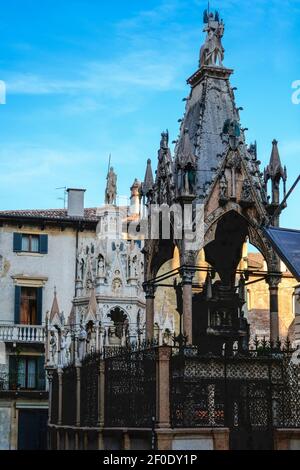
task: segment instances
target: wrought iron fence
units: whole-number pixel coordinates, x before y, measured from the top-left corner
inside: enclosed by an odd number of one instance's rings
[[[81,426],[86,427],[95,427],[98,425],[99,415],[99,382],[100,354],[93,354],[86,357],[83,361],[81,369],[81,392],[80,396],[81,402]]]
[[[170,385],[171,395],[171,419],[173,427],[228,427],[233,431],[264,432],[276,428],[300,428],[300,366],[292,361],[293,353],[289,344],[282,345],[278,343],[273,345],[264,341],[254,345],[250,351],[241,354],[236,351],[216,357],[210,354],[204,356],[199,354],[197,348],[189,347],[178,349],[174,348],[171,363]]]
[[[71,426],[76,424],[76,391],[77,377],[76,370],[75,366],[72,365],[64,368],[62,376],[62,424]]]
[[[151,346],[143,349],[135,348],[121,348],[117,350],[106,350],[105,365],[105,423],[107,427],[152,427],[152,420],[155,415],[156,405],[156,349]]]

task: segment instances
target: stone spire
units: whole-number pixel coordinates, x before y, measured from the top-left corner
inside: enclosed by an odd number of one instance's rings
[[[149,191],[153,189],[154,183],[153,173],[152,170],[151,159],[148,159],[147,163],[147,167],[144,181],[142,185],[142,191],[144,196],[146,196],[149,192]]]
[[[266,194],[268,191],[268,181],[271,180],[271,187],[272,195],[270,203],[267,208],[270,215],[273,216],[277,210],[280,204],[280,184],[281,180],[283,181],[284,195],[285,197],[286,193],[286,189],[287,173],[286,167],[282,167],[281,161],[278,148],[278,141],[274,139],[272,143],[272,151],[269,165],[265,168],[264,175],[265,188]],[[274,217],[273,224],[275,227],[279,227],[280,223],[280,214],[279,212],[275,218]]]
[[[287,179],[287,173],[286,168],[282,167],[281,161],[278,148],[278,140],[273,140],[272,144],[273,146],[269,165],[267,167],[265,170],[265,183],[266,185],[270,179],[272,183],[272,204],[279,204],[280,200],[280,194],[279,189],[280,181],[283,180],[285,186]]]
[[[60,312],[58,304],[57,296],[57,292],[55,287],[54,289],[54,296],[52,306],[50,313],[50,323],[52,323],[56,315],[59,317],[60,317]]]
[[[175,150],[175,158],[178,163],[188,135],[193,150],[196,163],[196,176],[195,191],[197,200],[202,202],[205,197],[207,187],[214,179],[222,157],[226,154],[228,147],[228,140],[231,136],[224,137],[224,129],[225,123],[232,123],[239,129],[239,111],[236,107],[234,93],[229,80],[233,70],[225,68],[222,64],[217,65],[218,60],[221,64],[224,53],[221,40],[224,30],[224,25],[217,13],[205,15],[205,30],[208,35],[205,43],[201,50],[200,67],[187,81],[191,88],[190,94],[186,101],[186,107],[181,126],[179,138]],[[238,139],[238,144],[245,136],[241,135]]]
[[[92,317],[96,319],[97,313],[97,300],[96,295],[94,287],[91,291],[91,294],[87,311],[87,315],[88,317]]]
[[[184,129],[183,137],[182,139],[180,148],[178,150],[177,159],[177,163],[180,168],[185,168],[189,167],[194,168],[196,164],[195,150],[194,149],[189,136],[189,131],[186,127],[186,129]]]

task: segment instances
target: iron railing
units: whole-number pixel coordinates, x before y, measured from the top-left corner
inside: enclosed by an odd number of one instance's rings
[[[105,366],[105,425],[108,427],[138,427],[151,428],[156,412],[156,349],[151,347],[144,349],[140,349],[128,348],[113,352],[106,351]]]
[[[293,361],[294,354],[289,345],[283,348],[278,344],[274,346],[264,341],[247,352],[232,351],[230,355],[215,356],[211,354],[199,355],[197,348],[190,347],[178,349],[174,348],[171,363],[170,384],[171,400],[171,420],[173,428],[184,427],[228,427],[232,430],[239,431],[244,428],[263,432],[269,429],[280,428],[300,428],[300,365]]]
[[[96,427],[99,423],[99,378],[100,356],[99,354],[92,354],[84,359],[81,369],[81,392],[80,396],[81,400],[81,426],[86,427]]]
[[[76,392],[77,378],[76,369],[74,365],[67,367],[63,370],[62,379],[62,424],[65,425],[72,426],[76,424]]]

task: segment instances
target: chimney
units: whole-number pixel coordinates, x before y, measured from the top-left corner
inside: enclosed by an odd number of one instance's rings
[[[84,194],[86,190],[80,189],[69,189],[67,190],[68,194],[68,205],[67,214],[69,217],[73,217],[77,218],[84,217]]]

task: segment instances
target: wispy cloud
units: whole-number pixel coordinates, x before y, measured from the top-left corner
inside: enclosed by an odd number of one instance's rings
[[[7,90],[8,94],[36,95],[76,95],[82,97],[82,95],[108,95],[112,98],[142,90],[155,92],[178,89],[183,84],[180,73],[189,60],[188,45],[193,31],[183,29],[175,18],[182,5],[178,0],[167,0],[152,10],[142,10],[132,17],[116,23],[114,27],[116,42],[122,41],[122,53],[118,53],[118,45],[110,60],[84,61],[79,69],[78,64],[63,71],[59,67],[56,74],[51,73],[47,74],[39,72],[40,64],[36,64],[30,71],[18,71],[6,73]],[[168,26],[168,36],[162,35],[161,22],[166,22]],[[157,27],[149,28],[150,23]],[[93,111],[93,105],[89,108]]]
[[[36,145],[22,144],[20,143],[16,145],[3,144],[0,153],[0,186],[5,187],[21,185],[25,182],[29,185],[31,181],[37,182],[38,178],[42,178],[54,176],[65,170],[70,168],[70,163],[75,166],[76,163],[81,164],[95,158],[95,155],[88,152],[71,151],[67,151],[63,149],[54,149]]]

